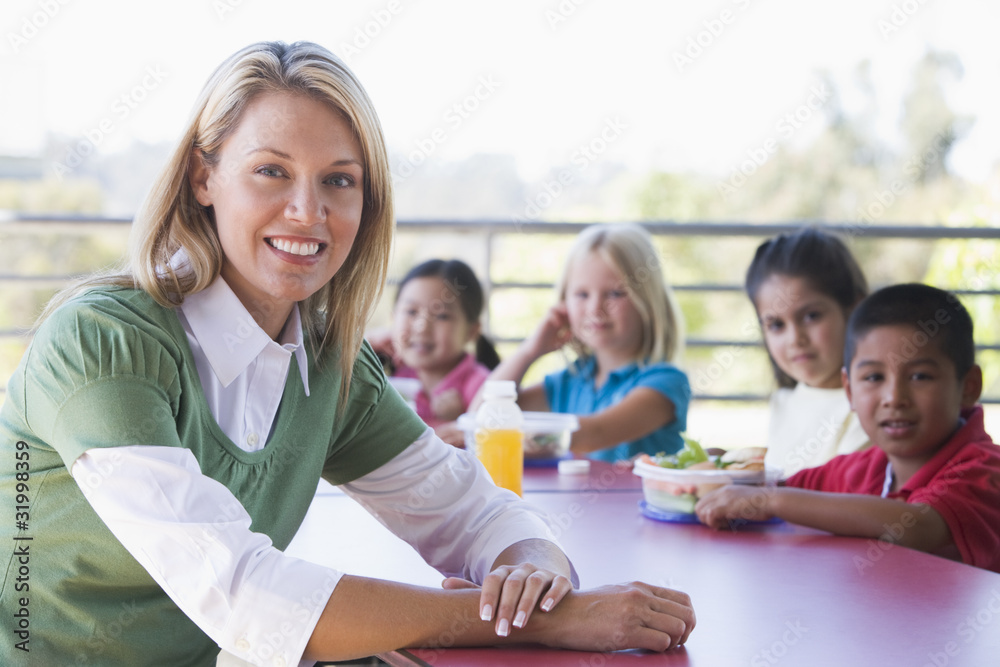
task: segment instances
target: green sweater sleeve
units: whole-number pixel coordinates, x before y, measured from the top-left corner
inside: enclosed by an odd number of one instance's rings
[[[39,329],[28,352],[24,372],[31,380],[25,387],[25,423],[42,441],[53,447],[68,468],[87,448],[129,445],[180,446],[174,415],[180,391],[179,375],[180,357],[175,343],[163,329],[162,323],[142,322],[136,319],[142,316],[122,294],[138,294],[128,291],[92,293],[69,301],[52,314]]]

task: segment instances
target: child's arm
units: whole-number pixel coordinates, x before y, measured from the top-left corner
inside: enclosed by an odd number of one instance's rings
[[[775,516],[787,521],[840,535],[881,539],[922,551],[934,552],[952,543],[951,532],[941,515],[929,505],[884,498],[864,494],[830,493],[787,487],[758,487],[735,485],[728,485],[701,497],[694,509],[702,522],[715,528],[728,527],[731,520],[765,520]]]
[[[585,454],[644,437],[675,419],[675,406],[664,394],[653,388],[640,386],[629,391],[623,399],[611,407],[591,415],[579,416],[580,429],[572,434],[571,451],[575,454]]]
[[[525,339],[515,352],[504,359],[490,374],[487,380],[510,380],[520,384],[526,372],[538,358],[559,349],[568,342],[572,337],[564,304],[557,304],[550,309],[545,318],[532,335]],[[539,384],[528,388],[520,388],[518,394],[518,405],[525,410],[548,411],[549,407],[544,391],[543,385]],[[469,406],[469,411],[474,412],[481,402],[481,389]]]

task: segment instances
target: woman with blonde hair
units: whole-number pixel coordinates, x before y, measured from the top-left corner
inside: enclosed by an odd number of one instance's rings
[[[525,409],[579,414],[580,429],[572,435],[571,451],[577,455],[614,462],[631,459],[640,454],[673,453],[682,448],[690,390],[688,378],[674,363],[683,348],[683,320],[648,232],[636,224],[606,224],[587,227],[576,238],[567,257],[557,288],[557,301],[534,332],[494,370],[489,379],[521,381],[532,364],[542,356],[569,345],[577,355],[566,369],[546,376],[542,382],[519,390],[518,404]]]
[[[379,120],[360,84],[336,57],[313,43],[258,43],[231,55],[213,74],[199,99],[190,125],[136,220],[128,268],[87,281],[53,301],[12,379],[0,417],[0,497],[11,507],[26,505],[21,525],[3,535],[9,550],[0,607],[7,620],[31,614],[22,644],[4,642],[0,662],[19,665],[26,650],[38,664],[211,665],[222,652],[254,665],[295,664],[354,657],[431,642],[452,629],[455,617],[482,617],[455,639],[460,646],[526,641],[573,648],[637,647],[664,650],[685,641],[695,622],[687,595],[641,583],[575,592],[575,574],[540,514],[515,496],[496,488],[471,456],[440,441],[390,388],[361,332],[384,280],[393,224],[390,178]],[[320,477],[344,489],[448,576],[441,591],[358,577],[286,556],[283,552],[303,520]],[[432,502],[409,503],[414,487],[433,474],[438,481]],[[18,573],[30,543],[30,592]]]

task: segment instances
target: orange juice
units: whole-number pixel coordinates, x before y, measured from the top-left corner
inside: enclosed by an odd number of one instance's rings
[[[476,455],[488,472],[496,485],[522,495],[523,459],[522,431],[510,429],[494,429],[480,428],[475,431]]]

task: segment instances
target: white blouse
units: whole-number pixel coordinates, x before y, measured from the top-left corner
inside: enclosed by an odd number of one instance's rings
[[[251,517],[225,486],[204,475],[190,450],[136,443],[133,447],[91,448],[74,462],[71,472],[102,521],[181,609],[226,652],[252,665],[313,665],[300,659],[314,628],[343,572],[284,555],[265,534],[250,532]],[[544,514],[494,484],[473,455],[444,443],[429,428],[411,446],[374,472],[341,487],[397,535],[414,546],[429,564],[446,573],[481,582],[501,552],[516,541],[538,537],[556,542]],[[266,446],[286,380],[292,355],[296,355],[307,397],[309,389],[301,323],[297,305],[276,343],[257,324],[221,277],[207,289],[188,297],[178,310],[211,411],[225,434],[243,449],[253,452]],[[415,488],[433,472],[444,480],[433,498],[416,509],[408,502]],[[442,523],[462,528],[441,533]]]

